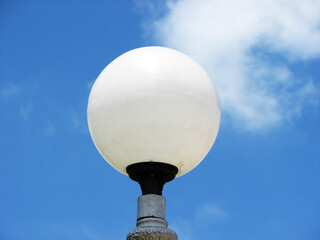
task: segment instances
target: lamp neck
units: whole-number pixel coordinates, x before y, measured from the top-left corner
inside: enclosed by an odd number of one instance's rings
[[[172,230],[168,228],[168,223],[165,218],[166,206],[166,199],[160,195],[152,194],[146,194],[148,195],[143,195],[138,198],[138,207],[137,222],[136,224],[137,228],[129,232],[127,236],[127,240],[145,239],[156,240],[154,239],[161,240],[178,240],[176,233]]]

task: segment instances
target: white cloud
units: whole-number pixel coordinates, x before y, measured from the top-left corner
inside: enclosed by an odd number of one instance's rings
[[[144,23],[145,30],[160,44],[177,49],[191,56],[207,70],[217,88],[220,97],[223,115],[236,124],[250,130],[264,129],[291,119],[296,116],[301,114],[301,109],[308,104],[318,103],[319,97],[319,88],[309,79],[298,79],[290,65],[301,61],[314,60],[320,57],[320,0],[245,0],[241,1],[233,0],[179,0],[177,1],[167,1],[167,8],[166,13],[161,15],[157,14]]]

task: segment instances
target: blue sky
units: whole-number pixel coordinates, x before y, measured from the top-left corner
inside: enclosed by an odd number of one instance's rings
[[[192,171],[166,185],[163,193],[167,200],[167,218],[170,227],[178,233],[179,239],[188,240],[202,239],[241,240],[318,240],[320,236],[320,115],[319,107],[320,70],[320,4],[319,0],[299,1],[214,1],[158,1],[152,4],[145,1],[4,1],[0,5],[0,239],[9,240],[125,239],[127,233],[136,226],[136,199],[140,194],[140,186],[109,166],[94,147],[87,127],[86,114],[87,102],[91,86],[105,66],[124,52],[138,47],[160,45],[175,48],[194,58],[207,70],[217,88],[221,103],[222,115],[220,131],[212,149],[202,163]]]

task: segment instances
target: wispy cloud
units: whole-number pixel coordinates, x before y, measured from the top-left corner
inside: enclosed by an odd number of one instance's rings
[[[86,224],[82,224],[82,228],[84,235],[85,236],[89,239],[96,240],[101,240],[105,239],[104,237],[97,233],[97,231],[96,231],[90,227]]]
[[[203,205],[199,208],[195,217],[195,220],[196,224],[201,225],[205,224],[205,223],[209,224],[215,222],[221,222],[227,220],[227,215],[225,211],[220,207],[219,207],[215,204],[210,203],[209,205],[208,203]]]
[[[57,131],[55,127],[50,123],[49,123],[45,129],[45,133],[47,136],[51,136],[55,135]]]
[[[73,129],[77,129],[81,127],[81,122],[79,117],[75,114],[71,114],[69,117],[70,123],[71,121],[71,126]]]
[[[33,109],[33,105],[31,104],[22,104],[24,105],[20,105],[19,109],[19,113],[20,115],[25,121],[29,119],[30,116]]]
[[[213,225],[215,225],[218,223],[226,223],[229,217],[225,210],[220,207],[214,203],[206,203],[198,206],[195,211],[193,216],[189,218],[177,218],[170,222],[170,226],[169,227],[173,229],[177,234],[179,239],[191,240],[199,238],[199,233],[204,231],[202,229],[211,229]],[[211,230],[209,235],[207,236],[209,240],[212,236],[216,236],[215,232]]]
[[[89,90],[91,90],[93,85],[95,81],[96,80],[91,80],[93,81],[90,81],[86,83],[88,91]]]
[[[197,238],[194,238],[193,233],[194,228],[192,219],[190,219],[176,218],[175,220],[169,223],[169,228],[170,228],[175,231],[178,236],[178,239],[188,240],[192,240]]]
[[[309,77],[301,78],[296,75],[292,65],[304,61],[318,59],[320,55],[320,1],[314,0],[301,1],[297,0],[263,0],[259,1],[249,0],[240,1],[234,0],[227,1],[219,0],[211,1],[199,0],[166,1],[166,10],[164,14],[151,15],[144,24],[146,32],[150,33],[157,43],[163,45],[175,48],[191,56],[207,70],[217,88],[220,97],[222,109],[225,117],[243,128],[251,130],[265,129],[292,119],[301,114],[303,107],[319,103],[319,87]],[[146,10],[154,9],[147,5]]]
[[[78,131],[84,133],[88,133],[88,129],[86,119],[86,115],[85,115],[82,113],[76,113],[75,111],[72,111],[67,115],[67,119],[69,123],[68,125],[69,129],[76,131]]]
[[[2,86],[0,89],[0,97],[5,98],[7,98],[15,96],[21,92],[22,92],[22,87],[16,84],[12,83],[5,86]]]

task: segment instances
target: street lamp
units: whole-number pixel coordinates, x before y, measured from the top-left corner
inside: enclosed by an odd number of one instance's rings
[[[220,110],[218,96],[209,76],[197,63],[187,56],[175,50],[163,47],[144,47],[129,51],[117,58],[106,67],[99,76],[93,86],[89,97],[87,113],[89,129],[94,143],[100,153],[111,166],[140,184],[142,195],[138,199],[138,205],[137,228],[128,233],[127,240],[136,239],[177,239],[176,234],[171,229],[167,228],[168,224],[165,219],[165,199],[162,195],[163,184],[188,172],[200,163],[212,147],[218,132],[220,120]]]

